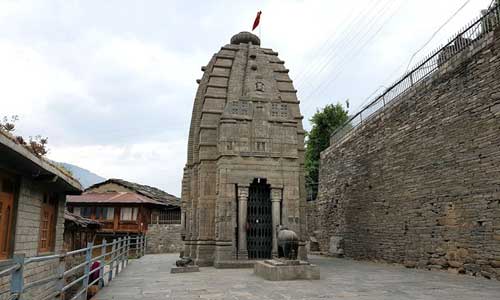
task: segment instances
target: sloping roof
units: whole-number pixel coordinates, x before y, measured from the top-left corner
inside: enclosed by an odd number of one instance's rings
[[[130,189],[137,193],[159,202],[169,205],[174,206],[180,206],[180,198],[163,191],[157,188],[146,185],[135,183],[120,179],[114,179],[112,178],[100,183],[95,184],[87,188],[85,191],[89,191],[94,188],[98,187],[105,184],[112,183],[117,184]]]
[[[168,204],[161,202],[157,201],[150,198],[142,195],[135,192],[116,192],[94,193],[91,192],[80,195],[67,197],[67,203],[89,203],[112,204],[149,204],[165,206]]]
[[[102,226],[103,224],[97,221],[82,217],[65,210],[64,213],[65,222],[66,221],[72,222],[78,225],[78,226],[85,227],[93,226],[98,227]]]
[[[50,178],[50,182],[56,187],[63,190],[67,193],[76,194],[80,194],[82,190],[80,183],[67,172],[47,159],[36,155],[29,150],[22,144],[18,142],[14,136],[0,129],[0,163],[4,164],[7,168],[11,168],[17,172],[26,174],[31,177],[46,178]]]

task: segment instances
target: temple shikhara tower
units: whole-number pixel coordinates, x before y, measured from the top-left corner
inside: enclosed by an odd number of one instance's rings
[[[260,38],[248,32],[242,32],[232,36],[230,44],[223,46],[202,69],[203,73],[195,98],[189,135],[187,163],[184,172],[182,194],[183,224],[186,256],[191,256],[199,266],[235,267],[252,260],[271,258],[277,251],[276,226],[281,224],[296,232],[303,242],[306,233],[305,223],[304,130],[295,89],[282,60],[278,59],[278,53],[270,49],[260,47]],[[305,243],[300,242],[299,256],[304,259],[306,255]]]

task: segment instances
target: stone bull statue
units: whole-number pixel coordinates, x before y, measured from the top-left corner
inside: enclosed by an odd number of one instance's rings
[[[290,260],[297,260],[299,244],[299,238],[297,234],[293,231],[281,225],[278,225],[276,230],[277,230],[278,255],[278,258],[284,258]]]

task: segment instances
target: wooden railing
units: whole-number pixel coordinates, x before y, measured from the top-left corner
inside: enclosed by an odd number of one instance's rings
[[[87,298],[88,287],[97,284],[102,287],[112,281],[128,264],[129,256],[133,253],[137,259],[145,254],[146,244],[146,240],[144,236],[127,237],[115,239],[109,244],[104,240],[99,246],[92,243],[88,243],[86,248],[81,249],[54,255],[33,257],[26,258],[25,255],[14,255],[13,264],[0,271],[0,278],[10,275],[10,289],[4,292],[0,292],[0,297],[7,295],[9,300],[22,300],[24,295],[31,289],[52,282],[56,282],[56,290],[50,294],[41,299],[46,300],[55,298],[64,299],[67,291],[78,284],[82,287],[73,295],[68,299],[75,300],[82,300]],[[59,260],[56,274],[44,278],[40,280],[25,283],[23,271],[30,264],[40,262],[49,261],[52,260]],[[85,258],[83,262],[67,270],[66,269],[66,258],[84,254]],[[77,273],[81,273],[83,269],[83,275],[73,280],[66,282],[69,276]],[[92,270],[91,267],[94,262],[99,262],[99,267]],[[98,273],[97,277],[91,282],[88,281],[94,273]],[[100,254],[93,257],[93,253],[100,250]]]

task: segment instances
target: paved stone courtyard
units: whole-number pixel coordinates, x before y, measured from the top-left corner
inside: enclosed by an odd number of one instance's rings
[[[320,265],[322,279],[317,281],[301,281],[269,282],[255,276],[252,269],[226,269],[204,268],[198,273],[170,274],[170,268],[178,257],[174,254],[163,254],[159,255],[148,255],[138,260],[132,260],[127,268],[95,297],[96,300],[167,299],[183,300],[188,299],[288,299],[376,299],[393,300],[416,299],[422,300],[431,299],[452,299],[457,300],[486,299],[500,299],[500,281],[452,274],[445,272],[408,269],[401,266],[313,256],[310,261]]]

